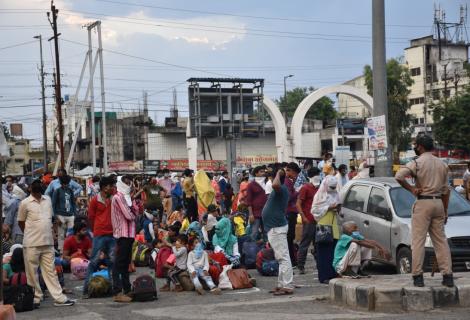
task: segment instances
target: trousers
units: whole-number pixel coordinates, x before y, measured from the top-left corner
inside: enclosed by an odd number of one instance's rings
[[[279,265],[278,282],[277,287],[289,289],[293,289],[293,272],[287,241],[287,237],[288,225],[281,227],[273,228],[268,231],[268,240],[275,254],[275,258]]]
[[[294,212],[289,212],[288,214],[287,212],[288,227],[287,238],[289,253],[290,259],[293,266],[297,266],[297,257],[296,257],[294,248],[295,232],[296,226],[298,213]]]
[[[210,275],[209,276],[205,276],[202,268],[198,268],[200,269],[195,269],[196,274],[197,275],[193,277],[191,274],[191,276],[193,283],[197,290],[203,287],[200,281],[201,278],[207,285],[211,290],[216,287]]]
[[[58,220],[59,222],[60,220],[60,224],[57,229],[58,231],[58,248],[62,253],[63,249],[63,246],[66,234],[68,229],[73,228],[74,224],[75,217],[73,216],[64,216],[58,215],[56,216]]]
[[[134,240],[133,238],[123,238],[118,238],[116,243],[115,258],[112,275],[113,285],[113,294],[115,295],[121,293],[123,290],[125,295],[131,291],[131,286],[129,272],[129,264],[131,263],[132,255],[132,247]]]
[[[352,242],[350,245],[345,255],[340,261],[336,267],[336,272],[340,274],[344,272],[350,266],[354,272],[358,272],[360,266],[362,261],[370,260],[372,257],[372,249],[364,247],[362,247],[356,243]]]
[[[25,269],[27,278],[27,283],[35,289],[34,298],[34,303],[39,303],[43,298],[43,293],[40,284],[37,271],[39,266],[41,269],[42,276],[49,292],[56,302],[61,303],[67,301],[67,297],[63,294],[61,285],[60,285],[54,263],[55,258],[54,253],[54,247],[52,246],[24,247],[23,249],[23,253],[25,265]]]
[[[105,254],[107,266],[109,270],[112,270],[115,256],[115,246],[116,242],[115,238],[111,235],[105,235],[101,236],[95,236],[93,239],[92,251],[89,262],[86,276],[84,282],[83,293],[86,294],[88,293],[88,284],[90,280],[93,273],[98,271],[99,267],[98,263],[100,259],[100,253],[102,252]]]
[[[298,253],[297,262],[299,268],[304,268],[307,256],[308,250],[308,249],[312,243],[315,244],[315,241],[316,223],[314,222],[310,223],[304,223],[303,225],[302,234],[302,238],[299,245],[299,249]]]
[[[441,274],[452,274],[452,263],[450,251],[444,227],[445,217],[444,207],[441,199],[424,199],[416,201],[413,207],[412,224],[412,237],[411,241],[412,257],[412,275],[419,275],[423,273],[423,264],[425,252],[425,243],[428,232],[433,244],[436,257]]]

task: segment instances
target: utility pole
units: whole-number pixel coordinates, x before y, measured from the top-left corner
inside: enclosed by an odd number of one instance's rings
[[[372,40],[373,62],[373,116],[385,116],[386,132],[387,141],[388,139],[388,110],[387,87],[386,59],[385,32],[385,9],[384,0],[372,0]],[[391,146],[388,146],[385,150],[384,159],[377,158],[375,165],[375,176],[392,176],[392,165]]]
[[[104,82],[103,56],[102,40],[101,33],[101,21],[97,21],[98,43],[98,52],[100,67],[101,96],[102,112],[102,136],[103,158],[103,167],[104,175],[108,175],[108,158],[107,143],[106,108]]]
[[[57,31],[57,15],[59,11],[51,0],[51,12],[47,13],[48,18],[53,30],[54,35],[50,40],[54,39],[55,57],[56,67],[55,90],[56,108],[58,125],[59,137],[60,168],[63,169],[65,165],[64,148],[63,134],[64,128],[63,129],[62,108],[61,86],[60,75],[59,48],[58,45],[58,36],[60,35]],[[50,19],[50,15],[52,12],[52,22]]]
[[[45,98],[44,69],[44,65],[42,47],[42,35],[39,35],[34,37],[35,39],[39,39],[40,47],[40,59],[41,65],[40,63],[41,85],[42,107],[43,136],[43,168],[45,174],[48,170],[48,162],[47,158],[48,156],[47,143],[46,110]]]
[[[92,167],[92,173],[94,177],[96,173],[96,137],[95,120],[94,97],[94,82],[93,84],[94,73],[92,61],[93,60],[92,45],[91,32],[97,23],[93,23],[87,26],[88,36],[88,44],[89,48],[88,50],[89,72],[89,76],[90,98],[90,117],[91,125],[90,123],[91,137]],[[78,99],[78,97],[75,98]]]

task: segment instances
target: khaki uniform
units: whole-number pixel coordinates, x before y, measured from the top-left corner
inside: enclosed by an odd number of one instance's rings
[[[396,179],[403,179],[407,176],[411,176],[415,179],[416,187],[421,188],[423,191],[416,201],[413,207],[412,222],[412,241],[411,245],[412,253],[412,275],[420,275],[422,272],[425,250],[425,244],[426,236],[428,231],[433,244],[439,268],[442,274],[452,274],[452,264],[450,251],[444,229],[445,225],[445,212],[441,197],[449,192],[448,181],[448,169],[447,165],[437,158],[433,156],[430,152],[426,152],[416,159],[408,163],[405,168],[400,169],[396,174]],[[434,199],[420,199],[420,197],[438,197]]]
[[[63,293],[57,275],[54,264],[55,257],[54,250],[54,243],[52,233],[52,207],[50,198],[43,195],[39,201],[31,195],[20,203],[18,214],[18,221],[24,221],[25,225],[23,245],[23,253],[26,271],[27,283],[35,289],[34,303],[39,303],[43,298],[43,293],[40,286],[37,273],[38,267],[41,267],[42,276],[49,292],[55,301],[59,303],[63,303],[68,299]]]

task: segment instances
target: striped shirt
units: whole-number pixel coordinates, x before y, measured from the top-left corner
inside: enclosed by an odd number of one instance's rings
[[[135,238],[135,224],[136,214],[133,212],[138,212],[133,207],[129,207],[127,203],[123,194],[118,191],[113,197],[112,201],[111,210],[111,215],[113,230],[113,234],[114,238]]]

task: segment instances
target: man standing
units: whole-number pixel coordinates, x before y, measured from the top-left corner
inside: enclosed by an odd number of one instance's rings
[[[346,185],[349,180],[349,178],[347,174],[347,167],[345,164],[341,164],[338,169],[338,173],[337,173],[336,177],[338,181],[337,188],[337,192],[341,192],[341,189]]]
[[[61,187],[60,177],[63,176],[67,176],[67,171],[64,169],[59,169],[57,175],[58,177],[49,184],[44,194],[52,198],[53,192],[57,189]],[[73,180],[71,180],[69,186],[73,192],[75,197],[75,198],[79,197],[83,189],[82,186]]]
[[[185,169],[184,174],[183,188],[184,194],[184,203],[188,218],[191,222],[198,221],[198,213],[197,204],[195,196],[195,189],[193,175],[193,171],[190,169]]]
[[[414,150],[418,158],[410,162],[403,168],[398,171],[395,177],[398,183],[413,194],[417,199],[413,207],[412,222],[412,239],[411,243],[412,255],[412,270],[414,285],[420,287],[424,286],[423,273],[424,247],[427,234],[429,234],[433,244],[437,261],[443,277],[442,285],[450,287],[454,286],[452,271],[452,264],[450,252],[444,228],[448,218],[447,211],[450,193],[447,182],[448,170],[447,165],[437,158],[432,155],[433,145],[433,139],[427,135],[421,135],[416,138]],[[415,178],[415,186],[410,185],[406,180],[407,175]]]
[[[253,174],[255,177],[254,181],[250,182],[246,190],[246,196],[245,200],[248,207],[250,224],[251,224],[251,234],[250,236],[252,241],[256,241],[258,236],[259,230],[261,227],[263,231],[262,212],[267,200],[267,196],[264,188],[266,179],[265,175],[265,171],[262,166],[258,166],[253,169]]]
[[[69,186],[71,180],[70,176],[66,175],[62,175],[59,179],[61,186],[60,188],[54,190],[52,198],[52,204],[54,215],[57,220],[58,231],[58,247],[60,251],[62,251],[65,237],[65,235],[68,229],[73,228],[74,224],[75,214],[75,199],[74,194]]]
[[[279,264],[278,284],[271,292],[275,295],[288,295],[293,294],[293,271],[287,243],[287,236],[288,226],[285,214],[288,205],[289,197],[289,192],[284,184],[285,178],[285,172],[280,168],[276,174],[273,184],[273,191],[269,196],[267,203],[262,212],[262,216],[266,233],[267,231],[268,240],[275,254],[275,258]]]
[[[300,242],[299,247],[297,266],[300,274],[305,274],[305,265],[308,249],[311,243],[314,243],[315,237],[315,230],[316,223],[311,210],[313,199],[320,185],[321,180],[319,175],[321,171],[317,168],[311,168],[306,172],[310,182],[303,185],[298,196],[296,206],[302,219],[303,228],[302,229],[302,238]]]
[[[224,213],[229,210],[227,209],[229,208],[225,208],[225,204],[223,200],[224,194],[226,190],[226,188],[229,183],[229,176],[227,171],[223,171],[223,172],[218,181],[219,191],[221,196],[221,200],[220,203],[222,213]]]
[[[20,228],[17,221],[19,206],[22,200],[13,197],[5,207],[5,219],[4,223],[10,227],[11,233],[11,238],[15,244],[23,244],[23,233]]]
[[[21,202],[18,215],[18,222],[20,227],[24,234],[23,247],[26,273],[28,285],[35,287],[35,293],[34,302],[36,307],[39,307],[40,302],[43,298],[43,293],[40,286],[37,273],[38,267],[40,267],[44,281],[49,292],[55,301],[55,306],[69,306],[74,305],[74,301],[70,300],[64,295],[55,270],[54,261],[54,245],[52,231],[52,220],[53,212],[50,198],[41,194],[42,190],[41,180],[34,180],[31,185],[31,195]]]
[[[135,220],[137,211],[131,198],[131,178],[127,176],[118,177],[117,186],[117,193],[112,197],[111,211],[111,215],[113,230],[113,235],[116,240],[116,256],[112,274],[113,284],[113,298],[115,302],[132,302],[131,294],[131,287],[128,267],[131,262],[132,248],[135,236]]]
[[[159,217],[160,223],[162,222],[163,214],[163,202],[160,195],[160,191],[164,189],[160,185],[156,183],[156,179],[152,179],[152,181],[143,187],[143,192],[145,193],[146,199],[144,203],[144,208],[149,211],[153,215]]]
[[[103,252],[107,260],[107,265],[110,270],[112,269],[114,261],[116,240],[113,236],[113,227],[111,217],[111,206],[112,196],[115,185],[114,180],[110,177],[102,177],[100,181],[100,193],[91,199],[88,210],[88,216],[90,227],[93,232],[94,238],[93,236],[92,250],[88,267],[87,275],[84,282],[83,292],[84,298],[88,298],[88,283],[93,273],[97,271],[99,267],[100,253]]]
[[[287,188],[289,192],[289,200],[286,212],[288,223],[288,231],[287,238],[290,256],[292,265],[295,266],[297,265],[297,260],[294,248],[295,230],[297,222],[297,216],[298,212],[296,206],[297,199],[298,193],[295,189],[294,185],[297,178],[301,171],[299,166],[296,163],[292,162],[287,165],[286,170],[286,179],[285,183]]]

